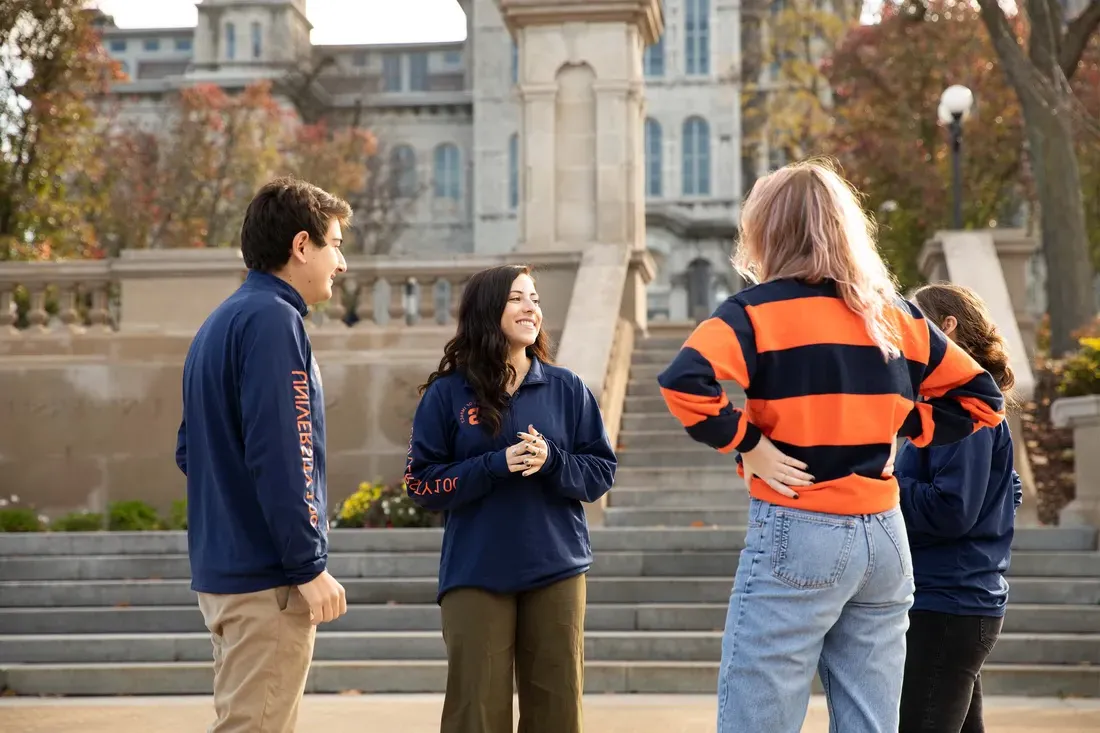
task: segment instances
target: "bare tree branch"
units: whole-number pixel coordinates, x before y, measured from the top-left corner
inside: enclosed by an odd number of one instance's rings
[[[1092,35],[1100,26],[1100,0],[1092,0],[1085,10],[1066,26],[1060,54],[1059,61],[1062,72],[1067,79],[1072,79]]]

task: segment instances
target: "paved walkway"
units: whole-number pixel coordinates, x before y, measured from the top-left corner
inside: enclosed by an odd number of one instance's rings
[[[165,698],[114,698],[56,699],[0,698],[0,732],[14,733],[201,733],[211,719],[211,701],[205,697]],[[298,730],[304,733],[370,733],[376,731],[400,731],[404,733],[437,733],[442,699],[440,695],[407,695],[339,696],[307,696],[303,704]],[[712,733],[715,729],[713,696],[603,695],[586,698],[586,730],[601,733]],[[1021,698],[995,698],[986,701],[987,733],[1095,733],[1100,730],[1100,700],[1060,700]],[[828,725],[823,698],[814,698],[803,733],[825,733]]]

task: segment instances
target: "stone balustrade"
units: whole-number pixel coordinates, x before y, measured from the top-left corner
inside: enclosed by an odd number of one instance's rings
[[[231,250],[148,250],[124,253],[122,258],[103,260],[0,263],[0,339],[42,335],[77,335],[93,332],[125,331],[162,332],[193,331],[217,304],[236,288],[247,273],[238,251]],[[521,259],[513,255],[465,255],[425,258],[349,255],[347,272],[337,277],[332,299],[315,309],[309,324],[325,329],[446,325],[454,322],[465,281],[479,270],[508,262],[525,262],[535,268],[541,282],[547,280],[549,300],[558,303],[549,310],[564,313],[581,255],[575,252],[529,253]]]

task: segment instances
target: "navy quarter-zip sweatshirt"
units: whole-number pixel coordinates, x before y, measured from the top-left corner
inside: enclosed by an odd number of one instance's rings
[[[916,589],[913,609],[957,615],[1003,616],[1009,587],[1004,575],[1009,566],[1016,511],[1022,500],[1022,483],[1013,468],[1014,450],[1007,420],[992,428],[982,428],[956,444],[919,449],[907,442],[900,448],[894,467],[900,485],[901,505],[912,553]]]
[[[445,523],[437,602],[452,588],[471,587],[507,594],[533,589],[586,572],[593,558],[583,503],[597,501],[612,487],[617,463],[595,398],[577,375],[562,367],[543,364],[536,359],[503,414],[503,425],[496,438],[479,422],[476,396],[460,372],[436,380],[425,392],[415,412],[406,473],[406,493],[422,507],[444,512]],[[542,469],[528,477],[508,471],[506,451],[531,424],[548,443],[549,455]]]
[[[187,478],[188,541],[193,591],[226,594],[254,592],[284,585],[299,585],[309,582],[327,567],[324,401],[320,375],[303,322],[307,307],[299,293],[285,281],[266,273],[250,272],[241,287],[214,310],[197,332],[186,357],[183,376],[183,417],[178,434],[176,460]]]

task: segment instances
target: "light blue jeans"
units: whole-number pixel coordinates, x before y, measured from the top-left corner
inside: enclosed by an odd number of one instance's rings
[[[718,733],[799,733],[805,718],[815,669],[819,672],[828,701],[831,733],[897,733],[909,611],[914,598],[913,566],[901,512],[898,508],[879,514],[847,516],[796,510],[753,499],[751,503],[745,549],[741,552],[726,620],[718,685]]]

